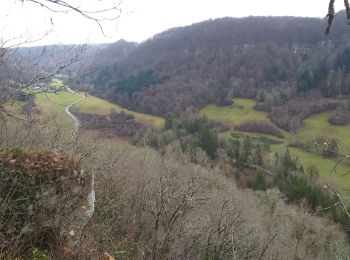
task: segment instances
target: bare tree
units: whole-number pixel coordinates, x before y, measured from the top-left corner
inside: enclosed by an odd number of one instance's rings
[[[328,153],[332,154],[338,159],[329,172],[329,175],[332,176],[344,177],[350,174],[350,170],[346,170],[346,172],[342,172],[339,168],[340,165],[345,162],[348,162],[350,158],[350,155],[344,155],[338,152],[333,149],[329,149],[329,144],[325,142],[323,145],[319,145],[319,146],[323,146],[325,151]],[[350,219],[350,214],[347,207],[346,203],[345,203],[343,198],[343,194],[340,192],[329,183],[325,183],[323,187],[329,195],[331,195],[334,199],[335,197],[335,203],[324,209],[327,210],[331,209],[335,207],[340,207],[344,212],[349,219]]]
[[[39,42],[51,33],[55,13],[74,13],[79,15],[84,19],[91,20],[98,26],[101,31],[102,35],[106,36],[104,29],[104,22],[114,22],[121,16],[121,5],[122,1],[110,0],[100,9],[95,7],[101,6],[101,2],[97,0],[89,1],[89,5],[93,8],[85,8],[83,4],[79,5],[75,0],[20,0],[26,9],[26,5],[33,5],[48,11],[50,15],[51,24],[48,24],[49,28],[42,36],[36,38],[32,36],[26,36],[23,34],[9,38],[0,37],[0,114],[10,116],[12,111],[8,109],[8,105],[20,95],[29,95],[28,87],[36,85],[43,82],[46,83],[54,76],[65,71],[74,64],[78,62],[87,49],[87,45],[71,46],[59,51],[66,53],[62,59],[58,61],[48,70],[43,61],[50,59],[54,56],[53,50],[45,47],[41,48],[40,53],[37,53],[35,57],[27,57],[19,52],[19,48],[29,44]]]
[[[82,16],[87,19],[95,22],[99,27],[102,33],[105,34],[102,23],[104,21],[114,21],[120,17],[121,13],[121,6],[122,0],[117,3],[113,0],[107,8],[97,9],[89,10],[91,9],[84,9],[74,2],[76,1],[68,0],[65,1],[61,0],[20,0],[23,2],[30,2],[36,4],[49,11],[54,13],[71,11],[76,13]]]

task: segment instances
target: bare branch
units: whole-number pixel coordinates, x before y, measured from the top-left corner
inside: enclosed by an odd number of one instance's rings
[[[40,6],[52,12],[56,13],[61,12],[72,11],[82,16],[87,19],[92,21],[96,23],[100,29],[102,34],[105,36],[107,36],[105,33],[101,22],[106,21],[112,21],[116,20],[120,17],[122,12],[121,7],[122,1],[109,8],[105,8],[100,10],[85,10],[73,5],[66,1],[60,0],[23,0],[26,1],[31,2]],[[63,8],[62,10],[58,9],[55,9],[55,7],[59,7]]]
[[[326,29],[325,33],[327,36],[330,32],[333,22],[335,15],[335,11],[334,6],[335,0],[330,0],[328,9],[328,13],[326,17],[328,17],[328,25]],[[350,26],[350,7],[349,2],[348,0],[344,0],[344,5],[346,10],[347,18],[347,22]]]
[[[341,206],[348,217],[349,219],[350,217],[350,215],[343,201],[341,194],[336,191],[330,184],[326,183],[324,187],[328,193],[335,197],[337,200],[337,202],[333,205],[328,208],[329,209],[338,205],[342,205]]]

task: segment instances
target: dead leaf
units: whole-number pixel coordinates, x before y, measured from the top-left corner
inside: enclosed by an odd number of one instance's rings
[[[101,259],[102,260],[115,260],[115,258],[109,254],[108,253],[104,253],[104,254]]]

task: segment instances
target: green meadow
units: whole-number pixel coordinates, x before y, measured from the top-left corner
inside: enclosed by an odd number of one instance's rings
[[[246,121],[253,120],[264,120],[269,121],[267,113],[254,110],[255,101],[250,99],[240,99],[236,98],[238,99],[234,99],[234,103],[232,106],[220,107],[213,105],[209,105],[202,109],[201,113],[210,119],[222,121],[229,124],[234,126]]]
[[[276,145],[285,144],[286,140],[285,139],[269,135],[256,133],[248,133],[241,131],[235,130],[231,130],[233,131],[228,131],[223,133],[222,136],[223,136],[227,138],[239,138],[244,136],[247,135],[251,136],[253,140],[255,140],[258,142],[265,144]]]
[[[162,128],[164,125],[164,119],[160,117],[145,114],[131,111],[123,108],[117,105],[96,97],[89,95],[81,102],[73,107],[72,109],[78,112],[90,114],[106,115],[110,114],[111,110],[114,110],[118,112],[124,111],[125,113],[134,115],[136,120],[140,122],[144,122],[145,123],[150,124],[157,128]]]
[[[227,123],[233,127],[245,121],[254,120],[264,120],[269,121],[267,113],[254,110],[255,101],[248,99],[234,99],[234,105],[227,107],[218,107],[214,105],[209,105],[200,111],[201,113],[209,118]],[[317,166],[320,171],[321,180],[335,184],[338,188],[345,189],[350,186],[350,175],[340,178],[340,175],[348,170],[350,166],[346,164],[341,164],[337,167],[338,175],[334,178],[328,174],[332,167],[336,162],[335,160],[326,158],[294,148],[289,148],[292,154],[296,156],[305,169],[312,165]],[[327,122],[332,112],[325,112],[311,117],[305,120],[303,126],[298,133],[297,137],[303,140],[318,135],[334,136],[339,138],[344,146],[350,146],[350,126],[333,126]],[[110,114],[111,110],[133,114],[138,121],[151,124],[155,127],[161,128],[164,124],[163,118],[127,110],[115,104],[110,103],[102,99],[92,96],[87,96],[84,100],[73,107],[73,110],[83,113],[106,115]],[[73,123],[71,118],[65,113],[64,108],[68,105],[79,99],[80,95],[71,93],[64,91],[60,91],[56,93],[42,93],[36,94],[36,103],[41,107],[43,111],[57,114],[68,129]],[[292,136],[284,131],[284,138],[255,133],[248,133],[255,141],[262,143],[270,144],[273,152],[281,151],[285,150]],[[238,138],[247,134],[247,133],[235,130],[223,133],[222,136],[229,138]],[[349,191],[345,193],[350,195]]]
[[[209,105],[202,109],[200,113],[208,117],[209,119],[221,121],[226,123],[233,127],[242,123],[243,122],[253,120],[264,120],[269,121],[267,113],[254,110],[255,101],[250,99],[234,99],[234,105],[227,107],[219,107],[215,105]],[[337,126],[331,125],[328,121],[332,113],[331,110],[327,112],[321,113],[310,117],[304,120],[302,128],[298,132],[296,137],[302,140],[306,140],[309,138],[322,135],[330,137],[335,137],[339,138],[345,151],[350,151],[350,125],[344,126]],[[253,136],[264,137],[287,143],[292,139],[292,135],[282,130],[284,138],[279,138],[272,136],[259,134],[257,133],[252,134]],[[232,134],[244,134],[246,133],[235,130],[232,130],[224,134],[229,137]]]
[[[313,137],[320,135],[331,137],[338,137],[341,141],[341,146],[344,152],[348,152],[350,145],[350,125],[344,126],[339,126],[331,125],[328,121],[333,112],[329,111],[312,116],[304,120],[303,126],[300,130],[298,134],[298,138],[305,140],[308,138]]]
[[[225,122],[223,123],[229,124],[233,128],[238,125],[244,122],[257,120],[258,121],[270,121],[266,112],[256,111],[254,108],[256,101],[251,99],[235,98],[233,105],[224,107],[220,107],[212,104],[207,106],[200,111],[201,114],[204,115],[210,119]],[[290,134],[282,129],[279,129],[285,138],[290,138]],[[275,139],[276,137],[268,135],[263,135],[256,133],[252,135],[263,136],[270,138]],[[232,132],[235,133],[243,133],[236,130],[232,130],[229,134]],[[280,138],[276,138],[280,141],[287,141]]]
[[[40,93],[36,94],[35,99],[36,104],[42,109],[44,113],[49,112],[55,114],[61,118],[64,122],[64,123],[68,123],[72,124],[73,120],[65,113],[65,107],[80,99],[81,96],[79,94],[75,94],[65,91],[57,91],[59,92],[51,93]]]
[[[209,105],[202,109],[200,113],[206,116],[210,119],[221,121],[227,123],[233,128],[243,122],[253,120],[264,120],[269,121],[267,113],[254,110],[255,101],[250,99],[234,99],[234,105],[225,107],[219,107],[215,105]],[[350,174],[344,177],[340,176],[350,170],[350,162],[340,164],[337,168],[337,174],[331,176],[328,174],[337,161],[333,159],[325,158],[321,156],[303,151],[303,150],[289,147],[290,151],[292,155],[296,156],[305,169],[312,165],[316,165],[320,172],[321,181],[334,184],[337,188],[342,190],[345,195],[350,196],[350,192],[347,187],[350,187]],[[343,151],[350,151],[350,125],[346,126],[337,126],[331,125],[328,121],[332,113],[330,110],[329,112],[318,114],[306,119],[303,124],[296,137],[302,140],[306,140],[311,137],[321,135],[340,138]],[[273,136],[256,133],[247,133],[239,131],[233,129],[221,135],[230,138],[237,138],[249,134],[255,141],[266,144],[270,144],[272,152],[284,151],[293,137],[290,133],[283,131],[284,138],[280,138]]]
[[[83,101],[73,107],[72,106],[72,110],[83,113],[103,115],[108,115],[113,110],[119,112],[123,111],[126,113],[134,115],[136,120],[142,122],[150,124],[155,127],[159,128],[163,127],[164,123],[164,119],[163,118],[145,114],[136,112],[130,111],[119,106],[115,104],[110,103],[102,99],[92,96],[87,96]],[[36,104],[44,110],[49,112],[54,113],[61,117],[65,122],[72,122],[71,118],[64,111],[65,107],[80,99],[81,95],[72,93],[65,91],[59,91],[54,93],[42,93],[36,94]]]
[[[49,83],[49,87],[54,88],[61,88],[65,86],[65,84],[61,79],[55,78]]]
[[[73,120],[70,116],[65,113],[65,107],[73,103],[81,98],[80,94],[76,94],[65,91],[59,91],[54,93],[39,93],[35,95],[35,104],[39,107],[41,112],[40,116],[42,120],[47,121],[50,131],[59,133],[62,142],[67,142],[70,138],[72,130],[74,126]]]

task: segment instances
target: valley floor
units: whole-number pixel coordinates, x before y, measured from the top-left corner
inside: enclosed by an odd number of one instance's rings
[[[215,105],[209,105],[202,109],[201,113],[210,119],[225,122],[233,129],[223,134],[228,138],[232,136],[236,138],[248,134],[252,136],[256,140],[261,143],[266,143],[271,145],[272,152],[285,150],[293,139],[298,139],[304,141],[311,137],[320,136],[337,137],[341,142],[341,152],[345,154],[350,154],[350,125],[344,126],[337,126],[331,125],[328,121],[331,115],[331,111],[313,115],[305,120],[301,128],[295,136],[281,129],[280,130],[283,134],[283,138],[270,135],[255,133],[246,133],[233,128],[243,122],[254,120],[262,120],[270,122],[267,113],[254,110],[255,101],[250,99],[234,99],[234,104],[230,107],[219,107]],[[347,202],[350,203],[350,192],[348,188],[350,185],[350,174],[343,177],[340,177],[350,171],[350,160],[340,164],[337,167],[337,174],[329,175],[329,173],[338,160],[331,159],[307,152],[301,149],[289,147],[291,153],[298,158],[305,169],[310,166],[314,165],[320,170],[321,182],[325,182],[335,184],[346,197]]]
[[[327,123],[331,112],[325,112],[306,119],[303,126],[295,137],[285,131],[281,130],[283,137],[279,137],[263,134],[253,133],[249,133],[253,138],[257,142],[270,144],[272,153],[282,151],[286,149],[293,138],[299,138],[305,141],[309,136],[322,135],[330,135],[338,137],[342,142],[342,147],[344,147],[344,151],[348,151],[350,144],[350,126],[334,126]],[[255,101],[247,99],[234,99],[234,106],[230,107],[218,107],[214,105],[210,105],[204,108],[201,113],[211,119],[224,122],[231,126],[232,130],[222,134],[227,138],[237,137],[246,135],[247,133],[233,129],[237,125],[243,122],[251,120],[262,120],[269,121],[267,113],[256,111],[253,109]],[[350,170],[350,166],[347,162],[337,165],[337,175],[329,175],[330,171],[337,161],[333,159],[324,158],[315,154],[296,148],[289,148],[293,156],[296,156],[305,169],[310,166],[315,165],[319,169],[321,178],[320,181],[329,183],[334,185],[346,196],[345,200],[350,204],[350,192],[347,188],[350,187],[350,175],[339,177]],[[163,127],[164,123],[164,119],[157,117],[140,113],[129,111],[119,106],[90,95],[71,108],[70,110],[88,114],[109,115],[112,110],[119,112],[131,113],[137,121],[149,124],[157,128]],[[62,91],[57,93],[41,94],[36,95],[36,103],[44,113],[49,111],[56,114],[68,126],[63,129],[71,129],[72,125],[72,120],[64,111],[65,107],[77,101],[81,96],[77,94]],[[81,133],[84,138],[88,138],[95,142],[116,143],[117,146],[130,143],[130,139],[116,136],[110,137],[102,132],[95,130],[83,130]],[[67,136],[70,133],[66,131]]]

